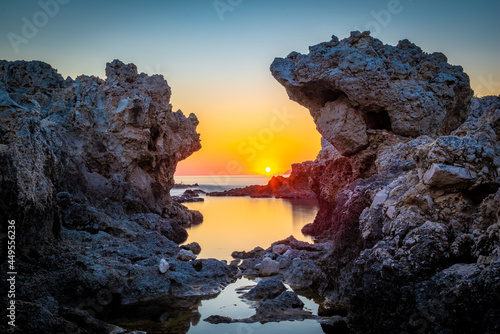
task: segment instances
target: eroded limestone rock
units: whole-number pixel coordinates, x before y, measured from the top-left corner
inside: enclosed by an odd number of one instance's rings
[[[285,58],[276,58],[271,66],[271,73],[286,89],[291,99],[301,104],[309,109],[320,133],[344,155],[350,155],[360,151],[368,145],[366,129],[388,129],[400,135],[416,137],[422,135],[448,134],[459,126],[467,118],[472,91],[469,86],[469,79],[460,66],[454,66],[447,63],[447,58],[441,53],[428,54],[407,40],[400,41],[397,46],[384,45],[381,41],[370,36],[369,32],[353,32],[350,37],[340,41],[333,35],[331,42],[325,42],[311,47],[308,55],[293,52]]]

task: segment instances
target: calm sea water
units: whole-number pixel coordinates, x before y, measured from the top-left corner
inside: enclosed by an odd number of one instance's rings
[[[204,217],[203,223],[188,229],[189,236],[187,243],[197,241],[203,249],[198,258],[215,258],[221,260],[232,260],[231,253],[236,250],[250,250],[258,246],[266,248],[273,242],[292,235],[299,240],[311,241],[310,237],[305,237],[300,231],[304,225],[313,221],[318,209],[316,202],[311,200],[290,200],[263,198],[254,199],[247,197],[211,197],[203,196],[206,201],[197,203],[184,203],[188,208],[200,211]],[[210,324],[202,320],[212,315],[230,316],[234,318],[246,318],[255,314],[255,309],[240,298],[237,289],[256,284],[258,280],[251,280],[247,278],[241,278],[224,289],[216,298],[202,301],[197,310],[168,321],[123,322],[119,324],[126,328],[145,331],[149,333],[178,334],[272,334],[276,333],[305,334],[324,333],[319,323],[313,320],[297,321],[285,321],[277,323],[233,324]],[[219,191],[256,184],[262,185],[267,184],[268,178],[264,176],[191,176],[189,177],[176,177],[176,183],[191,184],[199,184],[195,188],[207,191]],[[318,306],[313,300],[299,295],[308,311],[317,314]],[[171,195],[181,195],[186,189],[172,189]]]
[[[188,229],[189,236],[187,243],[194,241],[198,242],[202,248],[201,258],[215,258],[221,260],[232,260],[231,253],[236,250],[241,251],[248,251],[258,246],[265,248],[269,247],[273,242],[284,239],[292,235],[299,240],[312,242],[312,238],[302,235],[301,230],[303,226],[313,221],[318,209],[316,200],[292,200],[268,198],[233,197],[218,197],[202,196],[205,202],[183,203],[190,209],[200,211],[204,217],[203,223]],[[215,180],[210,177],[196,177],[192,176],[175,178],[177,183],[192,184],[199,184],[196,188],[208,191],[217,191],[257,184],[267,184],[268,178],[259,176],[236,176],[218,177],[220,184],[209,184]],[[185,189],[173,189],[172,196],[182,193]]]
[[[244,175],[228,176],[212,175],[214,176],[175,176],[175,183],[180,184],[188,185],[197,184],[200,186],[196,187],[207,192],[221,191],[253,185],[266,185],[270,178],[265,176]],[[178,195],[183,193],[185,189],[171,189],[171,195]]]

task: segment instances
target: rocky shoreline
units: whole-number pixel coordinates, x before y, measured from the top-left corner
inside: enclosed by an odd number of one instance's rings
[[[352,333],[498,333],[500,327],[500,97],[473,98],[468,77],[460,67],[448,64],[445,55],[438,53],[428,54],[405,39],[396,46],[385,45],[365,32],[355,32],[342,41],[333,36],[331,41],[311,47],[308,56],[294,52],[284,58],[277,58],[270,67],[273,75],[286,89],[291,99],[308,108],[321,134],[338,152],[322,152],[310,174],[310,186],[319,201],[320,210],[314,222],[304,227],[303,232],[314,236],[319,243],[310,246],[290,238],[276,243],[266,250],[258,248],[250,252],[237,252],[232,255],[242,261],[239,267],[243,274],[262,276],[277,275],[293,287],[316,287],[326,300],[323,306],[332,315],[343,317]]]
[[[179,247],[187,238],[186,227],[202,222],[202,215],[177,203],[199,194],[189,193],[176,201],[170,197],[176,164],[201,148],[195,115],[186,116],[170,106],[171,89],[163,77],[139,74],[135,65],[116,60],[106,66],[106,80],[85,76],[63,79],[50,65],[40,62],[0,61],[0,214],[2,221],[16,221],[16,328],[0,327],[10,333],[122,333],[127,330],[108,324],[119,317],[160,321],[179,317],[178,330],[185,333],[200,318],[196,310],[202,299],[213,297],[241,275],[262,278],[258,285],[241,292],[246,300],[255,302],[256,315],[238,320],[214,314],[205,320],[212,323],[257,322],[314,319],[342,333],[499,333],[500,322],[500,97],[473,98],[468,77],[460,66],[450,65],[442,53],[427,54],[406,39],[391,47],[365,33],[353,32],[349,38],[313,45],[307,55],[294,52],[273,62],[270,72],[284,86],[291,99],[308,108],[324,141],[317,160],[294,165],[290,178],[274,177],[267,186],[256,186],[208,195],[292,198],[317,198],[320,210],[314,221],[302,230],[316,239],[315,245],[288,238],[274,243],[268,248],[234,252],[231,264],[213,259],[196,259],[201,249],[196,243]],[[313,287],[323,298],[317,317],[303,310],[295,292],[283,290],[282,281],[296,290]],[[7,225],[1,225],[2,272],[7,272]],[[7,281],[2,279],[0,286],[7,291]]]
[[[120,333],[125,331],[104,321],[114,314],[137,314],[144,307],[155,321],[187,311],[199,304],[200,299],[214,296],[225,286],[236,279],[237,268],[213,259],[196,260],[197,247],[178,247],[188,238],[185,227],[202,222],[200,212],[190,211],[170,198],[176,164],[201,148],[196,128],[198,121],[194,113],[187,117],[180,111],[173,112],[170,102],[171,90],[162,76],[139,74],[135,65],[116,60],[106,65],[107,80],[85,76],[64,80],[50,65],[35,61],[0,62],[0,194],[2,199],[0,211],[2,222],[14,221],[16,232],[16,328],[2,323],[1,331],[12,333]],[[12,271],[7,268],[6,225],[2,224],[2,272]],[[2,291],[7,291],[7,280],[1,280]],[[2,295],[2,303],[7,304],[7,295]],[[189,328],[190,322],[188,318],[183,325]]]
[[[254,198],[268,198],[299,199],[314,199],[315,195],[309,186],[309,182],[311,170],[315,165],[316,163],[309,161],[298,164],[293,164],[291,173],[288,177],[278,176],[272,176],[267,185],[253,185],[242,188],[237,188],[219,192],[210,192],[206,194],[209,196],[248,196]]]

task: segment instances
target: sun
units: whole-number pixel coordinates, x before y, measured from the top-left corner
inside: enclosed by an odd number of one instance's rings
[[[266,167],[265,169],[266,173],[270,173],[271,169],[270,167]]]

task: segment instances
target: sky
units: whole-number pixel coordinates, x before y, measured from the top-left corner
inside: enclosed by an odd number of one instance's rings
[[[49,63],[64,76],[95,75],[105,79],[105,64],[115,59],[136,64],[140,72],[163,75],[172,88],[172,103],[175,110],[180,109],[187,115],[194,112],[198,117],[203,148],[178,165],[176,175],[205,175],[266,174],[266,166],[271,168],[270,174],[281,174],[289,170],[292,163],[314,160],[320,148],[320,137],[307,110],[288,99],[285,89],[270,75],[269,67],[275,57],[284,57],[293,51],[307,53],[309,46],[330,40],[332,35],[345,39],[354,30],[369,30],[386,44],[396,45],[399,40],[407,38],[427,52],[444,52],[451,64],[464,66],[477,96],[500,95],[500,24],[498,20],[500,1],[420,0],[363,0],[359,1],[319,0],[145,0],[141,1],[65,0],[0,0],[0,59],[15,60],[40,60]]]

